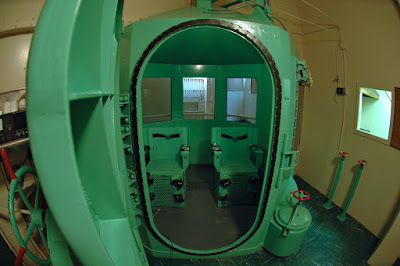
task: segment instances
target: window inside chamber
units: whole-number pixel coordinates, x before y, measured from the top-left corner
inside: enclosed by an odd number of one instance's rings
[[[166,121],[171,120],[171,78],[159,77],[144,77],[142,80],[142,89],[143,121],[145,124],[150,123]]]
[[[359,94],[359,105],[357,125],[357,130],[363,133],[367,136],[371,136],[379,138],[385,140],[389,140],[389,134],[391,125],[392,107],[392,91],[361,87]]]
[[[184,119],[201,120],[214,120],[214,109],[215,87],[215,78],[191,77],[184,77],[183,80],[183,107]]]
[[[252,78],[228,78],[227,81],[227,121],[232,121],[256,124],[257,97],[257,83],[256,79]]]

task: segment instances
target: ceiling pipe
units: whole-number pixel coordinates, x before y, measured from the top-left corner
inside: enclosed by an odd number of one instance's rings
[[[35,27],[22,27],[24,28],[19,28],[7,30],[0,32],[0,39],[3,38],[9,37],[26,34],[33,34],[34,32]]]

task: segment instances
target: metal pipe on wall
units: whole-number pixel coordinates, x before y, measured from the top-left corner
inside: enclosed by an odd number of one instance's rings
[[[3,38],[15,36],[26,34],[33,34],[35,29],[35,27],[21,27],[23,28],[19,28],[7,30],[0,32],[0,39]]]

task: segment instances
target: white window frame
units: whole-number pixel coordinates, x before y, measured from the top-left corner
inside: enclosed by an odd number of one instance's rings
[[[356,95],[355,99],[356,101],[355,120],[353,132],[355,134],[372,140],[386,145],[390,146],[392,135],[393,126],[394,120],[394,107],[395,97],[394,88],[389,89],[385,88],[376,88],[377,86],[366,85],[362,84],[357,84]],[[362,88],[369,88],[379,90],[387,91],[392,93],[392,97],[391,116],[390,126],[388,138],[387,140],[372,134],[359,130],[358,127],[359,118],[362,106],[361,103],[361,96],[360,98]],[[349,96],[344,96],[347,97]]]

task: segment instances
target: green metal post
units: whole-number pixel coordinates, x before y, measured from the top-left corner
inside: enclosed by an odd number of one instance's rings
[[[367,163],[365,160],[359,160],[360,166],[358,174],[351,193],[346,205],[342,212],[342,213],[337,216],[338,219],[343,222],[346,218],[346,213],[348,209],[354,195],[360,179],[364,166],[368,164]]]
[[[331,203],[336,190],[339,179],[340,179],[341,173],[345,159],[345,158],[350,155],[346,152],[341,151],[341,152],[338,153],[342,156],[340,163],[338,171],[333,188],[332,189],[331,194],[328,200],[323,206],[324,208],[328,210],[332,208],[332,204]]]

